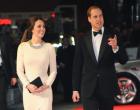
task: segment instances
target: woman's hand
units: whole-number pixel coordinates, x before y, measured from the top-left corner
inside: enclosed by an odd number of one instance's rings
[[[50,87],[48,85],[44,85],[42,86],[41,86],[34,91],[37,93],[38,93],[42,92],[48,88]]]
[[[38,87],[32,84],[28,84],[26,87],[29,91],[29,92],[33,93],[36,92],[37,88]]]

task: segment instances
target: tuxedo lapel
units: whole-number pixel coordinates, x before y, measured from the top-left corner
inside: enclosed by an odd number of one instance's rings
[[[94,51],[93,46],[92,39],[92,35],[91,37],[92,33],[91,35],[90,31],[86,37],[85,42],[86,40],[86,45],[91,56],[92,60],[96,62],[97,64],[97,62]]]
[[[99,63],[103,55],[105,49],[108,44],[107,45],[108,41],[108,34],[106,32],[105,30],[104,32],[101,44],[99,54],[98,61]]]

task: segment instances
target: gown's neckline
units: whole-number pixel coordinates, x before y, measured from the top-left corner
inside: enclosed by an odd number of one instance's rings
[[[38,49],[43,47],[44,43],[44,41],[40,42],[42,43],[37,44],[33,44],[31,41],[31,40],[28,41],[30,46],[31,47],[35,49]]]

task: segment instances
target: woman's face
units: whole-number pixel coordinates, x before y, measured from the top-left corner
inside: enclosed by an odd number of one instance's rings
[[[33,36],[35,36],[41,38],[44,36],[45,32],[46,31],[44,22],[41,20],[37,20],[35,23],[34,28],[33,26],[32,32]]]

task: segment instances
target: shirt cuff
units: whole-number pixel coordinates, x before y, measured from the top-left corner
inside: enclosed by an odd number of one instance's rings
[[[118,45],[116,49],[113,49],[113,53],[117,53],[119,49],[119,47]]]

